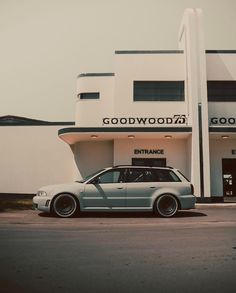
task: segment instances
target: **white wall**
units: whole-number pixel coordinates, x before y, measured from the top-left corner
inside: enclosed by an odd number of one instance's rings
[[[114,100],[114,76],[101,76],[97,77],[91,76],[86,77],[79,77],[77,80],[77,94],[81,93],[94,92],[100,92],[100,98],[96,100],[81,100],[77,97],[76,104],[76,116],[75,118],[76,122],[76,126],[81,127],[102,127],[102,118],[113,116]]]
[[[115,68],[115,76],[87,76],[79,77],[77,83],[77,94],[85,92],[100,92],[100,100],[81,100],[77,99],[76,104],[76,126],[85,127],[102,127],[102,118],[109,117],[172,117],[176,114],[184,114],[188,116],[187,105],[187,96],[183,102],[154,102],[150,101],[146,102],[137,101],[133,101],[133,80],[163,80],[172,81],[185,80],[185,67],[183,54],[161,54],[156,53],[152,54],[115,54],[116,63]],[[130,125],[121,125],[124,127]],[[174,124],[173,126],[179,126]]]
[[[114,109],[116,117],[167,117],[171,117],[175,114],[187,114],[187,99],[183,102],[154,102],[150,101],[146,102],[137,101],[133,101],[133,80],[142,81],[160,81],[164,80],[171,81],[185,80],[185,71],[184,58],[183,54],[164,54],[153,53],[149,54],[115,54],[115,107]]]
[[[236,156],[232,154],[232,149],[235,149],[236,145],[236,139],[221,140],[219,139],[210,139],[210,150],[211,182],[211,195],[214,196],[223,196],[223,192],[222,171],[222,158],[236,158]]]
[[[0,167],[1,171],[0,182],[0,193],[35,193],[39,187],[50,184],[69,182],[72,180],[73,164],[73,155],[70,149],[70,147],[60,140],[57,135],[58,129],[63,127],[53,126],[2,126],[0,129],[1,144],[0,142]]]
[[[168,140],[156,139],[158,140],[150,139],[146,140],[146,139],[125,139],[121,140],[114,140],[114,165],[125,164],[132,164],[132,158],[166,158],[167,165],[172,166],[181,170],[186,176],[190,175],[188,171],[189,167],[186,165],[191,163],[187,159],[187,140],[182,139],[172,140]],[[164,155],[148,155],[142,154],[138,155],[134,154],[134,149],[164,149]]]
[[[97,171],[102,168],[107,167],[113,166],[113,141],[98,141],[94,142],[80,142],[74,145],[73,151],[75,160],[79,173],[82,178]]]

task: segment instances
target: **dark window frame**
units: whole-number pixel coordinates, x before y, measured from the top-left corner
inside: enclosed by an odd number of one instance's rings
[[[208,102],[236,102],[236,80],[209,80],[208,79],[207,84]]]
[[[127,168],[125,179],[125,182],[128,183],[149,183],[151,182],[156,183],[160,183],[181,182],[181,180],[176,174],[176,173],[171,170],[158,168]],[[157,180],[151,181],[147,180],[139,181],[130,181],[130,176],[129,171],[131,170],[135,170],[140,171],[143,173],[148,172],[153,173],[150,175],[157,178],[158,175],[154,172],[159,173],[157,172],[161,173],[162,171],[163,178],[169,178],[169,180]],[[144,179],[147,179],[147,174],[144,174]],[[159,175],[160,177],[160,174]]]
[[[185,100],[185,84],[184,80],[174,80],[157,81],[151,80],[153,81],[147,80],[134,80],[133,83],[133,101],[136,102],[184,102]]]
[[[82,92],[84,93],[79,93],[78,96],[80,100],[96,100],[100,99],[100,93],[98,92]]]

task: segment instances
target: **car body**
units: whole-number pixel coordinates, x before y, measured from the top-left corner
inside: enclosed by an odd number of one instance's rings
[[[47,186],[40,188],[33,200],[35,209],[45,212],[51,212],[61,217],[73,217],[77,212],[92,211],[153,211],[163,217],[171,217],[179,210],[191,209],[195,208],[196,197],[194,195],[193,186],[180,171],[171,167],[157,167],[120,165],[120,166],[111,167],[100,170],[82,180],[69,184],[63,184]]]

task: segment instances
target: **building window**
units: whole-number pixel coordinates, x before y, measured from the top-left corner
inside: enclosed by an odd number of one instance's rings
[[[79,98],[83,100],[92,99],[99,99],[100,95],[99,92],[89,92],[87,93],[80,93],[78,96]]]
[[[236,102],[236,81],[232,80],[226,80],[222,81],[218,80],[219,81],[209,81],[207,82],[208,96],[208,101],[217,102]]]
[[[134,101],[184,101],[184,81],[134,81]]]

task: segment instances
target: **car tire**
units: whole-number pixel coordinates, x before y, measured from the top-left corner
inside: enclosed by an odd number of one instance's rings
[[[164,194],[157,198],[157,199],[155,203],[155,210],[159,216],[166,218],[174,216],[177,212],[178,210],[178,202],[176,198],[171,194]]]
[[[60,194],[56,197],[55,198],[52,203],[52,210],[55,215],[59,217],[66,218],[72,217],[76,215],[77,214],[79,209],[79,205],[77,200],[73,195],[65,193],[61,193],[63,194]]]

